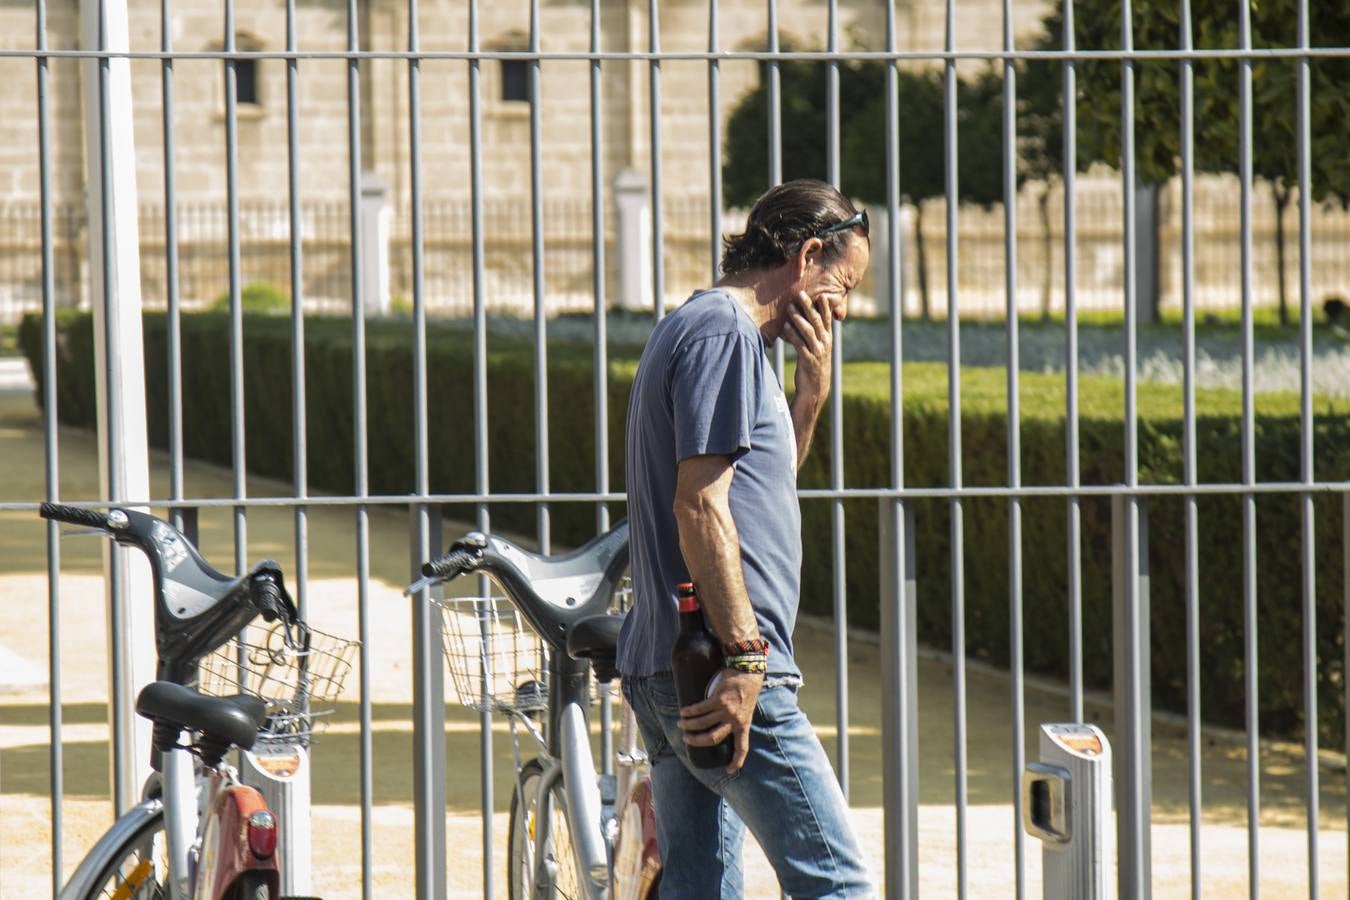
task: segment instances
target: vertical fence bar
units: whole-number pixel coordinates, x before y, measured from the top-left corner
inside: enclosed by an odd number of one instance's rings
[[[882,761],[884,848],[884,887],[887,900],[918,897],[918,733],[916,608],[917,588],[913,508],[897,498],[882,498],[878,503],[880,554],[880,595],[882,707]]]
[[[770,187],[776,186],[782,182],[782,128],[781,77],[779,60],[775,57],[767,61],[768,148],[769,176]],[[780,50],[777,0],[767,0],[767,21],[768,51],[776,55]],[[777,340],[774,347],[774,365],[781,385],[785,372],[785,341]]]
[[[1306,487],[1315,482],[1314,458],[1313,365],[1311,270],[1311,75],[1309,58],[1304,54],[1298,58],[1297,100],[1298,112],[1299,247],[1300,321],[1300,477]],[[1315,553],[1315,508],[1312,494],[1305,491],[1300,498],[1302,517],[1302,581],[1304,686],[1308,876],[1310,898],[1317,898],[1320,892],[1318,838],[1320,814],[1318,757],[1317,622]],[[1298,49],[1305,51],[1309,48],[1309,0],[1300,0],[1298,12]]]
[[[599,58],[592,58],[590,68],[592,211],[592,242],[594,314],[594,340],[595,472],[597,493],[604,494],[609,492],[607,320],[605,277],[604,185],[601,152],[603,145],[602,70]],[[602,725],[601,743],[602,769],[605,775],[613,774],[613,745],[612,700],[610,691],[602,691],[600,704]],[[590,50],[595,54],[601,52],[600,0],[591,0]],[[608,503],[601,501],[596,504],[596,533],[603,533],[609,529],[610,520]]]
[[[846,800],[850,797],[848,663],[848,634],[844,504],[841,498],[832,499],[832,537],[833,601],[837,739],[836,773]],[[831,488],[837,492],[844,488],[843,455],[843,336],[841,322],[831,322],[833,338],[830,411],[831,455]],[[839,60],[832,57],[827,64],[827,160],[827,179],[837,188],[841,187]],[[838,53],[838,0],[829,0],[828,49],[831,54]]]
[[[58,443],[56,307],[52,234],[49,85],[49,58],[43,55],[47,48],[46,0],[36,0],[36,64],[39,143],[39,175],[41,234],[43,326],[43,424],[46,501],[58,502],[60,488]],[[64,763],[61,702],[62,686],[60,602],[60,527],[54,520],[46,520],[48,600],[48,710],[52,888],[54,897],[59,894],[63,876],[63,837]]]
[[[469,0],[469,25],[468,46],[471,56],[469,62],[470,167],[471,181],[471,232],[474,333],[475,477],[476,492],[481,496],[489,491],[489,461],[487,399],[487,339],[485,297],[485,260],[483,224],[482,169],[481,65],[479,39],[479,0]],[[483,893],[485,897],[494,896],[494,868],[492,862],[494,798],[493,786],[492,719],[489,706],[485,704],[479,715],[480,777],[480,796],[482,821]],[[490,512],[487,503],[479,503],[476,510],[478,529],[486,533],[490,527]],[[486,595],[488,585],[485,577],[479,577],[479,595]]]
[[[1072,489],[1080,486],[1078,368],[1077,270],[1077,208],[1076,185],[1077,155],[1076,126],[1077,91],[1076,84],[1076,62],[1070,57],[1063,62],[1063,163],[1062,174],[1064,194],[1064,289],[1065,293],[1066,467],[1067,483]],[[1082,578],[1082,529],[1081,498],[1075,495],[1067,500],[1068,567],[1067,571],[1069,647],[1070,717],[1075,722],[1083,721]],[[1063,46],[1066,51],[1073,51],[1076,44],[1073,0],[1064,0]]]
[[[710,231],[711,281],[718,281],[721,251],[723,192],[722,188],[721,155],[720,78],[719,61],[715,58],[710,58],[708,74],[710,196]],[[709,0],[709,52],[715,54],[719,51],[718,0]]]
[[[442,667],[441,616],[439,608],[430,602],[430,592],[425,590],[412,597],[414,684],[414,822],[416,896],[421,900],[441,900],[446,894],[444,676]],[[415,491],[421,499],[430,494],[426,324],[421,107],[421,59],[413,54],[408,61],[408,73],[411,254],[412,258]],[[424,501],[412,508],[415,551],[411,572],[415,576],[420,562],[440,552],[440,513]],[[416,55],[420,51],[419,0],[408,0],[408,51]]]
[[[1114,712],[1119,768],[1125,774],[1117,786],[1118,850],[1118,896],[1122,898],[1148,898],[1151,894],[1151,829],[1149,804],[1130,802],[1133,796],[1148,798],[1151,794],[1151,768],[1147,749],[1151,743],[1151,718],[1138,712],[1151,706],[1150,645],[1138,638],[1150,631],[1148,555],[1137,550],[1147,544],[1147,507],[1144,500],[1128,495],[1112,496],[1112,629]]]
[[[958,277],[958,226],[957,81],[955,59],[948,55],[944,70],[944,145],[948,346],[948,457],[950,486],[958,491],[962,486],[960,331]],[[964,900],[968,891],[967,854],[967,756],[964,586],[963,505],[958,496],[949,502],[951,555],[951,615],[954,712],[954,765],[956,820],[957,895]],[[944,50],[951,54],[954,50],[955,22],[955,0],[946,0]]]
[[[1184,457],[1183,481],[1190,487],[1197,484],[1195,385],[1196,340],[1195,327],[1194,278],[1194,79],[1192,59],[1186,58],[1180,61],[1182,232],[1181,249],[1182,256]],[[1189,834],[1192,897],[1200,897],[1202,888],[1201,823],[1202,799],[1201,764],[1201,732],[1198,541],[1198,509],[1196,496],[1191,494],[1184,497],[1186,637],[1187,653],[1188,768]],[[1182,0],[1180,18],[1180,48],[1187,51],[1193,47],[1190,0]]]
[[[1343,623],[1350,623],[1350,492],[1343,492],[1341,496],[1342,518],[1342,583],[1343,587],[1342,608]],[[1350,710],[1350,679],[1342,678],[1342,699],[1345,709]],[[1350,672],[1350,640],[1343,640],[1343,672]],[[1343,737],[1344,745],[1350,753],[1350,715],[1345,715],[1343,723],[1344,732]],[[1346,766],[1345,787],[1350,795],[1350,766]],[[1350,829],[1347,827],[1347,850],[1350,851]],[[1350,804],[1347,804],[1347,824],[1350,825]],[[1350,852],[1347,852],[1348,868],[1350,870]]]
[[[165,250],[165,287],[167,302],[166,343],[168,400],[169,482],[171,499],[176,501],[184,499],[182,423],[181,330],[175,170],[174,84],[173,57],[165,57],[161,63]],[[172,21],[169,0],[161,0],[161,50],[166,53],[172,52]],[[170,513],[173,524],[181,530],[183,523],[181,508],[173,507]]]
[[[659,57],[652,55],[649,65],[650,146],[651,158],[652,270],[653,290],[653,314],[655,323],[664,317],[665,300],[664,243],[661,116],[661,63]],[[660,24],[658,0],[648,0],[649,48],[652,54],[660,53]]]
[[[232,480],[235,500],[242,500],[247,496],[244,369],[239,226],[237,121],[237,82],[236,61],[227,55],[224,60],[227,215],[227,256],[230,311]],[[241,503],[233,509],[235,571],[241,573],[247,570],[247,509]],[[236,49],[234,0],[226,0],[224,19],[224,52],[231,55]]]
[[[1018,192],[1016,138],[1016,66],[1010,56],[1003,59],[1003,96],[1002,143],[1007,354],[1007,485],[1015,490],[1021,486],[1020,413],[1017,221],[1017,200]],[[1014,495],[1008,498],[1010,662],[1011,675],[1013,839],[1015,890],[1018,899],[1025,895],[1025,834],[1022,824],[1022,774],[1025,767],[1025,738],[1024,715],[1025,702],[1023,640],[1022,506],[1020,498]],[[1003,0],[1003,49],[1010,54],[1014,49],[1012,0]]]
[[[1253,286],[1252,281],[1252,65],[1249,57],[1239,60],[1240,269],[1241,275],[1243,387],[1242,442],[1243,483],[1248,486],[1255,483]],[[1244,675],[1246,698],[1245,722],[1247,733],[1249,892],[1254,900],[1260,893],[1259,834],[1260,788],[1256,555],[1256,503],[1254,493],[1243,496],[1243,589],[1245,664]],[[1250,9],[1247,0],[1241,0],[1239,16],[1239,44],[1242,51],[1251,49]]]
[[[884,678],[883,737],[884,884],[888,900],[918,897],[918,764],[917,643],[916,625],[917,585],[912,507],[898,501],[882,501],[882,514],[890,516],[892,539],[887,543],[897,566],[894,571],[883,571],[882,628]],[[903,369],[903,266],[900,222],[899,111],[899,68],[894,58],[886,66],[886,161],[888,227],[887,232],[888,294],[890,318],[890,482],[896,491],[904,488]],[[893,53],[897,48],[895,2],[888,0],[886,7],[886,51]]]
[[[530,61],[530,178],[532,205],[531,216],[532,226],[535,357],[536,482],[539,493],[546,496],[549,492],[549,433],[547,358],[547,310],[545,288],[545,260],[541,145],[542,135],[540,102],[542,89],[540,51],[539,0],[530,0],[530,53],[535,54]],[[537,504],[537,530],[540,553],[548,554],[551,546],[550,507],[546,501]]]
[[[1151,895],[1149,765],[1147,682],[1148,621],[1140,577],[1146,562],[1146,544],[1141,536],[1142,504],[1134,494],[1126,494],[1120,502],[1121,512],[1123,579],[1122,607],[1117,627],[1121,642],[1116,669],[1117,716],[1122,734],[1120,758],[1121,782],[1117,792],[1120,896],[1147,898]],[[1127,54],[1121,61],[1121,121],[1123,228],[1125,415],[1124,466],[1126,487],[1135,488],[1138,482],[1137,400],[1137,339],[1138,305],[1136,225],[1135,92],[1135,66],[1131,3],[1127,0],[1121,4],[1121,48]]]
[[[359,24],[356,0],[347,0],[347,131],[349,162],[349,201],[352,340],[354,495],[364,499],[368,494],[367,413],[362,241],[360,216],[362,160],[361,149],[360,65]],[[373,896],[373,767],[369,601],[369,530],[368,507],[359,501],[356,507],[356,545],[358,638],[361,644],[359,675],[362,896],[367,900]]]
[[[305,359],[305,335],[301,195],[299,180],[300,167],[298,129],[298,60],[293,57],[287,59],[287,129],[290,279],[291,301],[292,381],[292,408],[293,430],[292,439],[294,491],[297,502],[294,511],[294,530],[296,565],[296,601],[302,619],[306,619],[308,610],[308,527],[307,508],[302,501],[308,498],[307,471],[307,431]],[[295,0],[286,0],[286,43],[288,51],[294,52],[297,48]]]

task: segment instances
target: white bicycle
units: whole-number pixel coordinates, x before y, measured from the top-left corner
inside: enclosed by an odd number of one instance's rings
[[[275,562],[263,561],[238,578],[213,570],[187,539],[167,521],[134,510],[114,509],[107,512],[43,503],[41,516],[84,527],[145,552],[153,570],[157,678],[138,694],[136,712],[154,722],[150,775],[139,803],[122,815],[90,850],[61,891],[60,900],[280,900],[285,866],[277,812],[257,790],[243,783],[225,756],[236,747],[250,760],[269,747],[286,752],[309,742],[316,716],[332,710],[357,645],[311,629],[300,619]],[[249,625],[261,615],[266,625]]]
[[[516,780],[510,805],[508,879],[511,900],[647,900],[656,896],[661,871],[646,754],[637,748],[636,724],[630,709],[620,706],[620,736],[614,776],[597,770],[587,722],[592,700],[591,672],[600,690],[609,691],[616,677],[615,645],[624,617],[613,612],[625,590],[629,548],[626,522],[571,553],[551,557],[531,553],[501,537],[474,532],[454,543],[447,554],[422,565],[424,577],[407,588],[408,595],[468,573],[485,573],[504,590],[506,597],[446,597],[435,601],[442,607],[447,663],[458,700],[470,708],[506,714],[512,725]],[[534,758],[521,762],[519,731],[529,734],[538,751]]]

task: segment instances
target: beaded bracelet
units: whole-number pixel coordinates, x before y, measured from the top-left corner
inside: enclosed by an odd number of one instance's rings
[[[734,670],[751,674],[767,674],[767,654],[741,654],[727,657],[724,661],[725,666]]]
[[[762,638],[729,641],[723,644],[723,652],[726,657],[733,657],[743,655],[767,655],[769,651],[769,644],[767,640]]]

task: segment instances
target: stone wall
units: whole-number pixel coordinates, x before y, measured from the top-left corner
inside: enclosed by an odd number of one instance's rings
[[[179,59],[172,64],[176,188],[182,202],[224,201],[226,195],[224,69],[220,61]],[[297,64],[301,193],[308,199],[335,200],[348,194],[347,63],[339,59],[301,59]],[[590,64],[583,60],[548,61],[541,65],[541,148],[545,195],[586,196],[590,190]],[[463,60],[426,60],[421,63],[423,191],[428,198],[461,198],[469,194],[469,64]],[[668,60],[662,63],[662,171],[669,196],[707,198],[709,191],[708,65],[704,62]],[[391,188],[391,199],[405,203],[411,193],[407,62],[402,60],[364,60],[360,66],[363,168],[376,171]],[[237,124],[239,195],[244,198],[274,199],[287,188],[287,61],[263,58],[254,63],[259,103],[240,105]],[[488,195],[519,198],[530,193],[530,103],[502,100],[502,63],[481,62],[483,188]],[[32,59],[0,60],[0,107],[9,137],[0,148],[0,202],[32,202],[38,195],[36,74]],[[609,178],[626,166],[650,173],[648,63],[610,60],[603,65],[603,168]],[[83,197],[82,92],[77,62],[56,59],[50,63],[52,169],[58,202],[77,202]],[[132,61],[139,193],[147,203],[164,200],[163,65],[158,59]],[[224,46],[223,4],[215,0],[174,1],[171,47],[183,52],[210,52]],[[235,41],[238,49],[274,51],[286,48],[283,0],[235,0]],[[311,0],[296,5],[298,45],[302,51],[340,51],[347,45],[345,0]],[[584,51],[589,47],[590,5],[580,0],[541,3],[541,48],[547,52]],[[421,48],[431,51],[467,51],[467,0],[422,0],[419,19]],[[360,5],[359,37],[364,50],[406,50],[408,41],[407,4],[401,0],[371,0]],[[660,6],[661,47],[667,51],[704,51],[708,45],[708,3],[669,0]],[[646,0],[603,1],[601,46],[611,52],[646,51],[649,41]],[[528,49],[529,4],[517,1],[480,3],[479,44],[484,49]],[[761,0],[722,0],[717,43],[728,50],[766,46],[766,3]],[[902,49],[938,49],[943,45],[943,3],[913,0],[897,6],[898,38]],[[824,48],[828,7],[820,0],[783,0],[779,4],[780,37],[798,47]],[[1000,40],[998,0],[966,0],[957,4],[957,47],[994,48]],[[879,49],[884,45],[884,5],[877,3],[840,5],[840,46]],[[160,0],[128,0],[132,50],[161,49]],[[28,50],[35,46],[35,12],[30,5],[0,5],[0,46]],[[48,0],[49,46],[71,50],[79,45],[79,0]],[[720,66],[722,116],[758,78],[754,62],[726,61]],[[1018,31],[1035,30],[1041,5],[1019,4]]]

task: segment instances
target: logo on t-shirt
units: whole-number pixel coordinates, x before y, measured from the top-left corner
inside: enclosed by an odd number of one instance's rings
[[[781,391],[777,391],[774,396],[774,403],[775,407],[782,417],[786,427],[786,439],[791,452],[791,470],[795,475],[797,467],[797,450],[795,438],[795,431],[788,402],[785,396]]]

